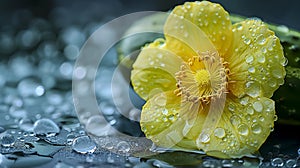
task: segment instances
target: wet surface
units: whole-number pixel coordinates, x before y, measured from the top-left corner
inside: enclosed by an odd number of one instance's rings
[[[158,154],[150,157],[136,157],[130,154],[134,150],[142,150],[151,143],[145,145],[133,142],[129,139],[116,137],[115,129],[128,135],[137,137],[142,136],[138,122],[140,111],[135,109],[127,109],[128,118],[124,117],[116,107],[112,99],[110,89],[111,76],[118,62],[116,49],[112,48],[103,60],[101,68],[97,72],[95,90],[98,103],[104,116],[97,116],[83,115],[78,117],[74,107],[72,93],[72,78],[74,64],[81,47],[89,36],[99,27],[116,16],[102,15],[96,12],[114,7],[121,9],[124,2],[114,1],[110,4],[97,5],[89,4],[90,12],[78,17],[74,17],[79,3],[71,10],[64,7],[57,7],[49,8],[46,17],[35,16],[29,9],[15,9],[12,18],[7,24],[0,25],[0,53],[1,57],[0,66],[0,97],[0,167],[54,167],[58,168],[85,167],[170,167],[191,164],[201,167],[243,167],[247,166],[276,167],[295,167],[299,164],[300,148],[300,139],[298,134],[299,126],[276,125],[274,130],[260,151],[262,158],[250,158],[230,160],[220,160],[197,153],[178,152],[161,150],[154,147],[151,152]],[[136,106],[140,106],[144,103],[130,90]],[[86,75],[86,70],[77,69],[77,78]],[[85,129],[79,121],[86,121]],[[292,133],[285,131],[293,129]]]

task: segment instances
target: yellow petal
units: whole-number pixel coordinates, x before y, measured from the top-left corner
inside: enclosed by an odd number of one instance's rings
[[[180,67],[183,62],[182,59],[170,51],[161,48],[162,42],[160,41],[155,41],[148,46],[143,48],[137,59],[133,65],[133,69],[131,73],[131,79],[134,89],[143,99],[148,100],[152,96],[158,93],[170,90],[176,90],[176,81],[174,77],[175,73],[179,71]]]
[[[178,6],[172,11],[166,22],[164,29],[167,44],[166,47],[172,49],[186,61],[192,56],[194,56],[197,52],[214,51],[218,51],[221,57],[227,52],[229,46],[230,46],[232,34],[231,29],[231,23],[229,19],[229,14],[218,4],[211,3],[211,2],[204,1],[202,2],[186,2],[184,5]]]
[[[227,96],[225,107],[221,117],[217,125],[211,130],[209,130],[210,134],[205,137],[200,136],[204,128],[203,123],[207,120],[211,120],[210,116],[204,117],[198,117],[189,134],[184,138],[189,139],[193,139],[199,149],[204,150],[209,155],[224,158],[239,158],[256,152],[265,141],[270,133],[273,126],[275,114],[275,106],[273,100],[264,97],[260,98],[254,98],[247,96],[239,99],[231,95],[232,96]]]
[[[238,97],[247,94],[253,97],[263,96],[267,97],[271,97],[273,93],[279,86],[283,84],[285,75],[285,71],[284,67],[286,60],[283,54],[283,50],[279,40],[274,34],[264,23],[259,20],[247,20],[233,25],[233,30],[234,35],[233,40],[232,50],[226,55],[225,60],[230,63],[228,64],[231,74],[229,77],[229,90]]]
[[[145,133],[146,137],[150,139],[157,145],[165,147],[172,147],[176,145],[180,141],[181,141],[183,137],[182,133],[183,125],[184,127],[183,121],[178,118],[181,105],[181,98],[175,95],[173,92],[169,91],[170,92],[165,92],[156,94],[152,98],[147,101],[142,110],[140,123],[142,131]]]

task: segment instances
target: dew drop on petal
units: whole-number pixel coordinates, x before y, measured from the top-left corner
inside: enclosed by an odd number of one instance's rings
[[[258,97],[260,94],[260,85],[253,81],[250,81],[246,83],[246,92],[249,96],[254,97]]]
[[[241,123],[241,120],[238,116],[234,115],[232,117],[231,115],[230,122],[235,126],[236,126]]]
[[[251,40],[247,38],[245,38],[244,41],[245,44],[248,45],[251,43]]]
[[[248,57],[247,55],[245,59],[246,63],[250,64],[253,63],[254,59],[255,58],[251,55],[248,55]]]
[[[247,136],[249,134],[249,130],[247,125],[245,124],[240,124],[238,127],[238,132],[240,135]]]
[[[265,61],[265,56],[264,55],[260,55],[257,57],[257,61],[260,63],[264,63]]]
[[[249,106],[249,107],[246,108],[246,112],[251,115],[255,114],[254,113],[254,112],[253,108]]]
[[[157,105],[160,106],[165,106],[167,101],[166,98],[166,96],[164,95],[159,95],[159,96],[154,99],[156,100],[154,100]]]
[[[249,69],[248,67],[248,72],[253,73],[255,73],[255,68],[254,67],[250,67]]]
[[[205,133],[201,133],[199,137],[200,142],[203,143],[208,143],[210,140],[210,136],[209,135]]]
[[[253,103],[253,109],[254,107],[255,111],[260,112],[262,112],[263,108],[263,106],[261,102],[257,101]]]
[[[260,124],[256,123],[254,123],[251,128],[253,133],[258,134],[260,134],[262,130],[262,126],[261,128]]]
[[[226,134],[224,129],[222,128],[216,128],[214,131],[214,135],[219,138],[223,138]]]

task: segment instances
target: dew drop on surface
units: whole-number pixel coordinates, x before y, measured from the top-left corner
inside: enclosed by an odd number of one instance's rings
[[[77,152],[83,154],[89,153],[93,153],[96,149],[96,144],[88,137],[90,136],[80,136],[82,137],[78,137],[74,139],[72,145],[72,149]]]
[[[210,140],[210,136],[209,135],[205,133],[201,133],[199,137],[200,142],[203,143],[208,143]]]
[[[238,127],[238,133],[242,135],[247,136],[249,134],[249,130],[247,125],[245,124],[240,124]]]
[[[260,35],[257,40],[258,44],[263,45],[266,43],[266,38],[262,35]]]
[[[249,69],[248,67],[248,72],[253,73],[255,73],[255,68],[254,67],[250,67]]]
[[[297,167],[297,161],[294,159],[290,159],[286,161],[285,166],[285,167],[289,168],[293,168]]]
[[[281,63],[282,66],[286,66],[288,63],[288,59],[286,58],[285,57]],[[298,57],[297,56],[297,58],[298,58]]]
[[[110,163],[111,164],[115,162],[115,161],[112,155],[110,154],[112,153],[108,154],[107,158],[106,159],[107,163]]]
[[[33,126],[33,130],[35,134],[40,135],[47,135],[59,133],[60,130],[56,123],[49,119],[40,119],[36,121]]]
[[[246,92],[249,96],[254,97],[258,97],[260,94],[260,85],[253,81],[250,81],[246,83]]]
[[[257,101],[253,103],[253,107],[255,111],[260,112],[262,112],[263,108],[263,106],[261,102]]]
[[[251,115],[255,114],[254,113],[254,111],[252,107],[250,106],[246,108],[246,112]]]
[[[279,68],[276,68],[272,70],[272,74],[275,78],[279,79],[283,78],[284,74],[283,76],[283,70]]]
[[[265,56],[264,55],[260,55],[257,57],[257,61],[260,63],[264,63],[265,61]]]
[[[224,129],[222,128],[216,128],[214,131],[214,135],[219,138],[221,138],[225,137],[226,134]]]
[[[238,24],[240,25],[237,25],[237,30],[241,31],[243,28],[242,24]]]
[[[247,55],[245,59],[246,63],[250,64],[254,61],[254,57],[252,55],[248,55],[248,57]]]
[[[0,140],[2,146],[5,147],[10,147],[14,145],[15,141],[15,137],[13,135],[9,134],[6,134],[2,136]]]
[[[234,115],[232,117],[231,115],[230,122],[235,126],[236,126],[241,123],[241,120],[238,116]]]
[[[275,167],[282,167],[284,164],[283,160],[280,158],[275,158],[271,160],[271,165]]]
[[[167,101],[166,96],[164,95],[159,95],[159,96],[154,99],[156,100],[154,100],[157,105],[160,106],[165,106]]]
[[[168,109],[165,109],[161,112],[165,115],[168,115],[169,112]]]
[[[249,97],[244,97],[240,99],[240,104],[243,105],[247,105],[249,100]]]
[[[130,150],[130,146],[128,142],[124,141],[122,141],[118,143],[117,146],[117,150],[122,153],[127,155]]]
[[[253,124],[251,128],[253,133],[258,134],[260,134],[262,130],[262,126],[261,128],[260,124],[256,123],[254,124]]]
[[[245,38],[244,41],[245,44],[248,45],[251,43],[251,40],[247,38]]]

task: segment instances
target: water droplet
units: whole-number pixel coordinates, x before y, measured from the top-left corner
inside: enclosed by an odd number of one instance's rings
[[[226,134],[224,129],[222,128],[216,128],[214,131],[214,135],[219,138],[223,138]]]
[[[280,79],[284,77],[283,70],[280,68],[276,68],[272,70],[272,74],[275,78]]]
[[[165,106],[167,102],[166,96],[163,94],[159,95],[159,96],[154,99],[156,100],[154,100],[157,105],[160,106]]]
[[[241,119],[237,116],[236,115],[232,115],[230,119],[230,122],[235,126],[239,125],[241,123]]]
[[[297,164],[297,161],[294,159],[290,159],[286,161],[285,166],[287,168],[296,168]]]
[[[281,61],[281,65],[284,66],[286,66],[288,63],[288,59],[284,57],[283,61]]]
[[[244,41],[245,44],[248,45],[251,43],[251,40],[247,38],[245,38]]]
[[[261,122],[265,122],[263,121],[265,120],[263,116],[260,116],[259,119]]]
[[[161,112],[165,115],[168,115],[168,111],[169,113],[168,109],[165,109]]]
[[[274,115],[274,119],[272,120],[277,121],[278,120],[278,116],[276,115]]]
[[[255,114],[254,113],[254,111],[252,107],[248,106],[246,109],[246,112],[251,115]]]
[[[247,96],[240,99],[240,104],[243,105],[247,105],[249,100],[249,96],[248,98]]]
[[[251,55],[248,55],[248,57],[247,55],[245,59],[246,63],[250,64],[253,63],[254,59],[255,58]]]
[[[237,26],[237,30],[241,31],[243,28],[242,24],[238,24]]]
[[[257,101],[253,103],[253,108],[258,112],[262,112],[263,108],[263,106],[261,102]]]
[[[210,140],[210,136],[209,135],[205,133],[201,133],[198,139],[198,141],[199,139],[201,143],[208,143]]]
[[[0,141],[2,146],[6,147],[10,147],[14,145],[15,141],[15,137],[13,135],[9,134],[5,134],[5,135],[1,137]]]
[[[79,153],[84,154],[88,153],[92,153],[96,150],[96,146],[94,142],[88,137],[90,136],[83,136],[79,137],[73,140],[72,147],[73,150]]]
[[[253,81],[250,81],[246,83],[246,92],[249,96],[254,97],[258,97],[260,94],[260,85]]]
[[[249,69],[248,67],[248,72],[253,73],[255,73],[255,68],[254,67],[250,67]]]
[[[276,80],[271,78],[270,80],[269,78],[268,84],[269,86],[274,88],[275,87],[277,86],[277,81]]]
[[[245,124],[240,124],[238,127],[238,133],[244,136],[247,136],[249,132],[248,126]]]
[[[257,39],[258,44],[263,45],[266,43],[266,38],[262,35],[260,35]]]
[[[110,163],[111,164],[115,162],[115,161],[112,155],[110,154],[112,153],[108,154],[107,159],[107,163]]]
[[[282,167],[284,164],[283,160],[280,158],[275,158],[271,160],[271,165],[275,167]]]
[[[128,153],[130,150],[130,144],[129,146],[128,142],[124,141],[122,141],[118,143],[117,146],[118,151],[122,153],[123,154],[124,154],[128,155]]]
[[[264,63],[265,61],[265,56],[264,55],[260,55],[257,57],[257,61],[260,63]]]
[[[235,105],[233,103],[229,103],[228,106],[228,110],[232,112],[235,110]]]
[[[50,135],[50,136],[54,134],[59,133],[60,130],[56,123],[49,119],[41,119],[39,120],[38,120],[34,123],[33,130],[35,134],[40,135]]]
[[[253,124],[251,128],[253,133],[258,134],[260,134],[262,130],[262,128],[258,123],[254,123],[256,124]]]

